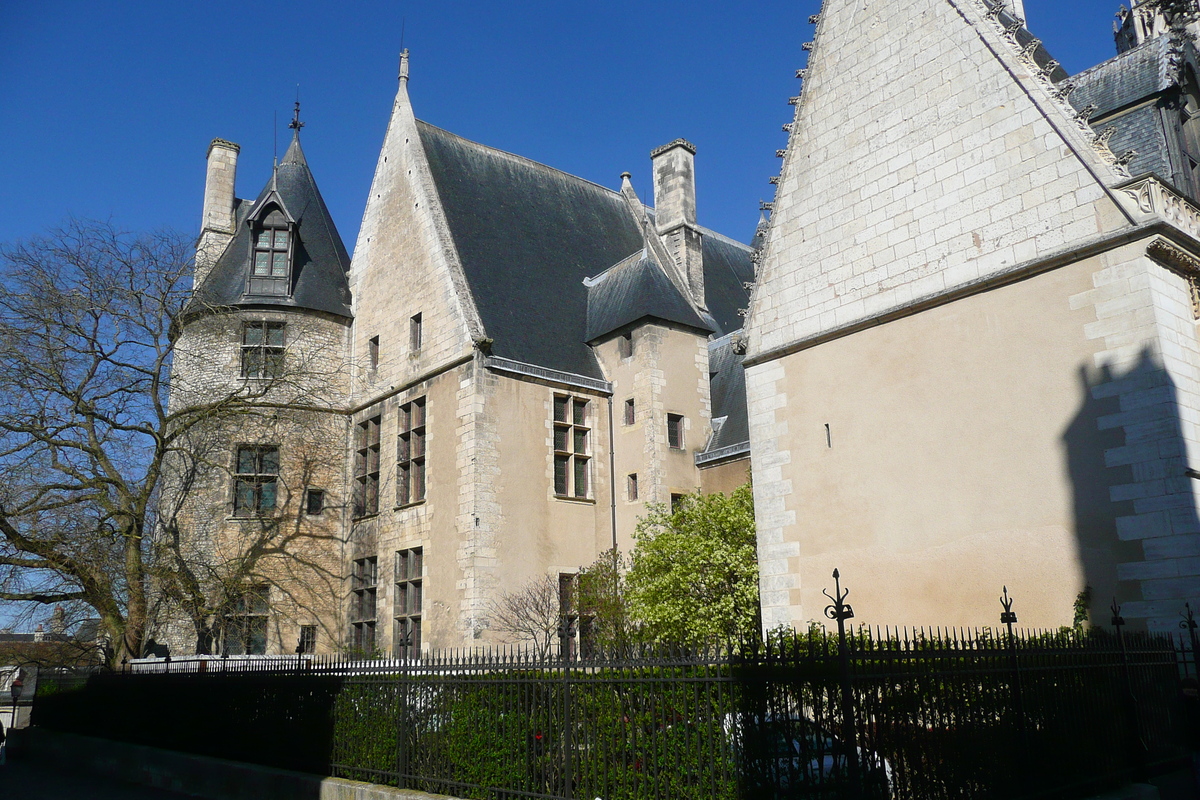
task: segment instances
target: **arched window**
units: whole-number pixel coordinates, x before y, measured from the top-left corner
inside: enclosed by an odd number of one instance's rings
[[[278,208],[271,210],[252,230],[254,242],[249,295],[288,295],[290,287],[291,237],[287,219]]]

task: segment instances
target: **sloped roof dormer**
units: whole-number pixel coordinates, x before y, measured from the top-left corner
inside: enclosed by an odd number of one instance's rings
[[[349,256],[319,191],[302,150],[297,129],[289,148],[247,213],[240,213],[234,237],[194,295],[192,306],[280,306],[326,312],[344,317],[351,317],[351,300],[348,280]],[[285,224],[288,237],[286,286],[274,292],[264,290],[261,281],[252,280],[259,234],[266,228],[281,229]]]

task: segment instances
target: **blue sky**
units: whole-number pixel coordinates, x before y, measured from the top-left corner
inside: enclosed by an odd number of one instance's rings
[[[643,199],[650,200],[649,150],[681,135],[697,144],[699,221],[745,241],[752,235],[759,201],[773,194],[767,179],[779,169],[773,152],[786,142],[780,126],[791,117],[787,97],[793,95],[818,0],[754,2],[465,2],[415,3],[360,0],[343,4],[307,2],[0,2],[0,242],[37,234],[71,216],[111,219],[129,230],[167,226],[194,233],[198,227],[207,143],[217,136],[242,144],[237,193],[253,197],[270,174],[275,111],[282,153],[297,83],[303,105],[305,151],[347,247],[352,248],[394,92],[402,26],[412,57],[411,93],[419,117],[469,138],[526,156],[614,188],[622,171],[629,170]],[[1110,26],[1117,0],[1025,0],[1029,25],[1071,73],[1114,55]]]

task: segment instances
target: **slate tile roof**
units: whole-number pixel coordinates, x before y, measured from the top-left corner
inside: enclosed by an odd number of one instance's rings
[[[277,306],[322,311],[344,317],[351,317],[351,298],[347,276],[350,260],[342,240],[324,203],[305,158],[297,134],[277,168],[274,178],[266,184],[253,204],[240,200],[236,207],[237,226],[235,236],[196,292],[190,305],[194,308],[206,306]],[[252,249],[251,232],[247,222],[253,210],[270,196],[273,189],[296,222],[297,241],[294,246],[291,296],[247,296],[246,291]]]

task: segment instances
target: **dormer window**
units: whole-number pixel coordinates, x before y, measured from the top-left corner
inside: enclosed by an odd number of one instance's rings
[[[290,287],[290,275],[291,237],[286,217],[277,209],[273,209],[262,222],[262,227],[254,231],[254,249],[250,280],[249,295],[288,295]]]

